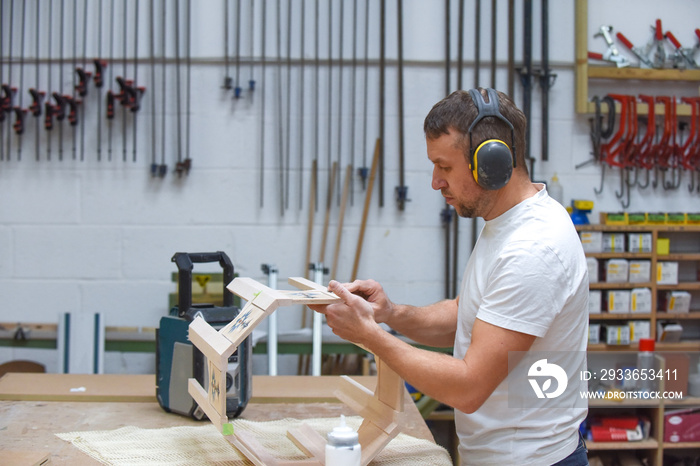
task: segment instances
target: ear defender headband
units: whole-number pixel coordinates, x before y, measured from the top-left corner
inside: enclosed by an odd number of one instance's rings
[[[516,165],[514,132],[513,125],[500,113],[498,96],[494,89],[486,88],[489,102],[485,101],[479,90],[470,88],[469,93],[478,111],[478,115],[468,129],[470,149],[470,168],[476,182],[483,188],[489,190],[496,190],[505,186],[508,182]],[[484,117],[494,117],[504,122],[511,129],[511,148],[504,141],[497,139],[489,139],[483,142],[474,150],[472,143],[472,130]]]

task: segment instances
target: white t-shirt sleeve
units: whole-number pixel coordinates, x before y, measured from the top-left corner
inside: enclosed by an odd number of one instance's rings
[[[562,308],[569,293],[566,272],[559,259],[548,247],[529,241],[511,243],[499,256],[492,270],[476,317],[481,320],[500,327],[540,337],[546,334],[558,312]]]

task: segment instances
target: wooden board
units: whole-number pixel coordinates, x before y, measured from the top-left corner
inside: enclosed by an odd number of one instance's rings
[[[340,401],[335,394],[336,390],[345,382],[339,376],[253,376],[253,393],[250,402],[255,403],[277,403],[281,402],[298,403],[323,402],[336,403]],[[376,387],[377,376],[352,376],[353,380],[371,391]]]
[[[197,317],[190,323],[188,333],[188,338],[204,355],[209,361],[218,367],[222,371],[227,368],[228,358],[235,351],[236,347],[227,339],[220,334],[201,317]]]
[[[165,412],[156,402],[154,387],[146,391],[144,383],[144,395],[151,395],[151,402],[90,402],[85,400],[53,402],[46,397],[36,401],[0,401],[0,416],[4,429],[0,438],[0,449],[31,451],[37,449],[51,452],[51,464],[90,465],[100,466],[99,462],[90,458],[69,443],[57,438],[54,433],[80,431],[111,430],[130,425],[151,429],[179,426],[202,426],[202,422],[186,417]],[[253,376],[253,397],[243,413],[242,418],[257,421],[263,421],[284,419],[337,418],[342,414],[349,416],[357,414],[332,396],[340,377],[276,376]],[[405,416],[401,431],[418,438],[434,441],[432,434],[409,396],[405,396]],[[22,378],[21,388],[28,389],[39,386],[46,386],[44,391],[48,394],[57,374],[14,374]],[[134,379],[142,379],[153,383],[155,375],[118,375],[115,385],[126,384],[133,385]],[[352,377],[372,390],[376,382],[376,376]],[[78,378],[78,375],[68,375],[67,378]],[[308,388],[308,393],[301,393],[304,387]],[[324,402],[314,402],[313,396]],[[100,378],[98,374],[88,378]],[[283,398],[288,394],[289,400]]]
[[[110,401],[133,402],[152,402],[156,400],[155,375],[85,374],[52,374],[30,373],[9,373],[0,378],[0,400],[21,400],[30,401],[34,400],[55,401]]]
[[[10,373],[0,379],[0,400],[55,401],[142,401],[155,402],[155,375],[121,375]],[[252,380],[253,393],[249,403],[312,403],[317,402],[336,403],[340,402],[334,393],[343,382],[341,378],[336,376],[279,376],[253,375]],[[352,379],[370,390],[374,390],[377,380],[377,376],[352,376]],[[75,393],[69,392],[69,387],[86,386],[86,392]]]
[[[42,451],[24,451],[0,449],[0,458],[2,458],[2,464],[5,464],[15,466],[38,466],[50,463],[50,453]]]
[[[266,317],[271,313],[259,308],[254,302],[248,302],[239,313],[236,318],[224,327],[218,332],[223,338],[229,342],[229,346],[233,346],[234,350],[238,347],[245,338],[251,334],[255,327]]]

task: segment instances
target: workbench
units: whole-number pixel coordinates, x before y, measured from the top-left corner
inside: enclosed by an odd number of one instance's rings
[[[206,423],[166,412],[158,405],[155,396],[155,375],[113,375],[31,374],[9,373],[0,379],[0,458],[3,450],[50,453],[51,464],[90,465],[99,464],[71,444],[56,437],[56,433],[79,431],[111,430],[126,426],[137,426],[145,429],[181,426],[200,426]],[[240,418],[258,421],[263,421],[287,418],[304,419],[345,415],[357,415],[332,395],[341,379],[335,376],[253,376],[253,396]],[[435,441],[431,433],[410,397],[405,395],[405,419],[403,433],[419,438]],[[352,378],[374,391],[376,376],[357,376]]]

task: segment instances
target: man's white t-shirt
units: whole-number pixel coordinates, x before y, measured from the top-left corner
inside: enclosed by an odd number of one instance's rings
[[[576,231],[566,210],[548,195],[543,185],[536,185],[540,191],[496,218],[486,222],[468,262],[461,288],[454,356],[463,359],[470,345],[472,328],[476,318],[493,325],[536,336],[530,352],[578,352],[585,361],[588,333],[588,279],[586,259]],[[566,409],[527,405],[526,396],[534,396],[528,386],[518,401],[518,393],[509,392],[510,374],[476,412],[468,414],[455,410],[456,431],[460,439],[459,450],[463,464],[490,465],[519,464],[549,465],[564,459],[576,449],[579,440],[578,429],[588,410],[573,398],[580,395],[578,389],[567,390],[558,400]],[[572,385],[580,386],[580,374],[567,374]]]

